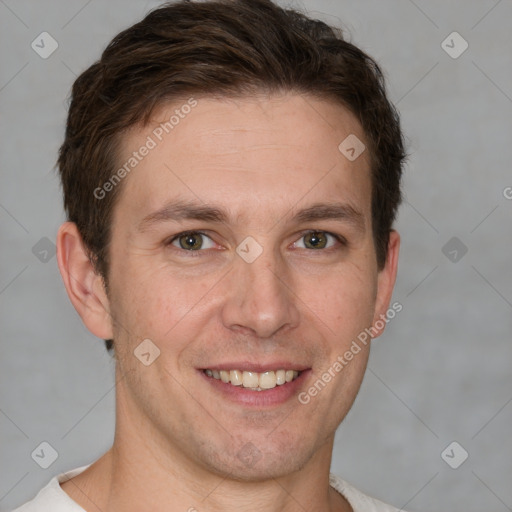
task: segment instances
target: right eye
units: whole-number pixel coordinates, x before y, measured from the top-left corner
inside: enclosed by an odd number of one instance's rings
[[[180,233],[174,237],[168,243],[183,250],[195,252],[199,251],[202,249],[209,249],[213,248],[215,244],[212,239],[204,233],[197,231],[191,231],[187,232]]]

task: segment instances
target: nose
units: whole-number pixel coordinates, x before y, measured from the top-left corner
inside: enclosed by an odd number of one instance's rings
[[[275,335],[278,331],[291,329],[297,326],[299,322],[299,311],[297,307],[297,299],[293,292],[293,284],[283,262],[273,254],[264,252],[255,261],[249,263],[237,257],[233,271],[229,273],[226,295],[222,310],[222,320],[225,327],[243,334],[248,334],[260,338],[269,338]]]

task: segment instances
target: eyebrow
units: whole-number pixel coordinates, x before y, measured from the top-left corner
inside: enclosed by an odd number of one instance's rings
[[[360,231],[364,231],[365,227],[365,218],[363,214],[351,205],[346,203],[317,203],[310,206],[297,212],[292,219],[298,222],[307,222],[319,220],[336,220],[346,222],[352,225]]]
[[[171,201],[159,209],[145,216],[138,225],[138,231],[143,232],[160,223],[169,221],[196,220],[217,223],[229,223],[229,216],[227,211],[220,207],[188,201]],[[321,220],[336,220],[350,224],[360,231],[364,232],[365,228],[365,217],[361,212],[348,203],[316,203],[306,208],[302,209],[295,213],[291,220],[294,222],[302,223]]]
[[[144,217],[138,226],[138,231],[141,232],[145,231],[154,225],[165,221],[196,220],[220,223],[225,223],[229,220],[226,212],[220,208],[198,203],[181,201],[173,201],[166,204],[160,209]]]

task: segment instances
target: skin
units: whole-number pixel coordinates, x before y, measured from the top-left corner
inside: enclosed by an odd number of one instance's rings
[[[64,222],[58,233],[58,264],[70,298],[89,330],[99,338],[116,340],[116,429],[113,447],[84,473],[61,485],[68,495],[88,511],[190,510],[193,506],[198,511],[350,511],[350,504],[327,484],[335,431],[353,404],[366,368],[369,344],[305,406],[294,396],[279,406],[255,408],[228,401],[216,391],[198,370],[229,361],[288,361],[310,367],[298,391],[307,390],[349,347],[358,334],[376,322],[388,309],[396,274],[400,238],[396,231],[391,232],[386,267],[378,271],[372,234],[370,165],[368,150],[351,163],[337,148],[350,133],[365,141],[363,130],[355,117],[344,107],[325,100],[290,93],[279,96],[235,99],[197,98],[199,104],[153,149],[122,182],[122,192],[114,209],[108,294],[88,260],[75,224]],[[177,199],[224,207],[229,217],[222,223],[203,220],[168,220],[137,229],[143,219],[166,203]],[[333,219],[293,222],[294,213],[315,203],[347,203],[361,215],[361,223]],[[161,107],[148,127],[135,127],[123,136],[120,163],[146,142],[147,136],[183,102]],[[201,230],[207,234],[199,251],[185,251],[174,237],[185,230]],[[249,235],[264,249],[255,261],[249,264],[236,253],[236,247]],[[147,367],[132,352],[147,337],[159,348],[160,356]],[[337,234],[345,239],[346,246],[327,234],[326,248],[312,248],[306,230]],[[259,457],[255,464],[237,456],[243,446],[252,446]]]

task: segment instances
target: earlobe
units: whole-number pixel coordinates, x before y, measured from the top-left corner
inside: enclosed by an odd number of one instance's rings
[[[109,303],[102,277],[96,273],[86,251],[80,234],[76,225],[71,222],[64,222],[59,229],[57,237],[57,259],[60,272],[70,300],[84,323],[91,333],[102,339],[112,339],[113,335],[109,309]]]
[[[378,283],[377,294],[373,324],[375,334],[373,338],[380,336],[383,332],[386,324],[387,313],[395,284],[398,266],[398,260],[400,244],[400,236],[397,231],[391,230],[389,238],[387,254],[385,266],[378,274]]]

